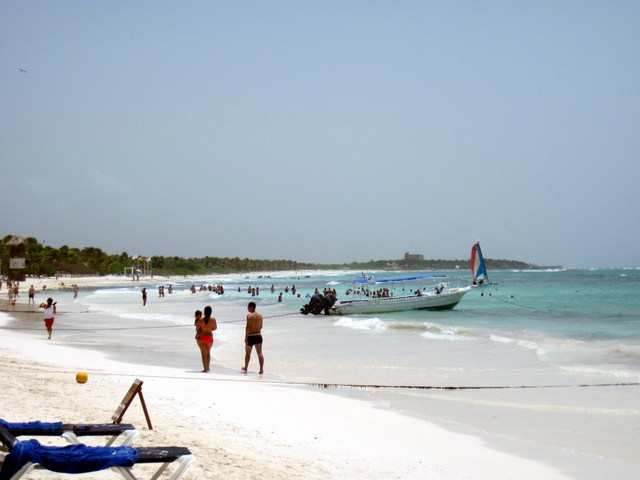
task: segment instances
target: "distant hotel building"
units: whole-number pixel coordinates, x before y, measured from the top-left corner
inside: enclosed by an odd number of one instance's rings
[[[412,254],[408,252],[407,251],[404,255],[404,260],[417,260],[421,261],[425,259],[424,258],[422,254]]]

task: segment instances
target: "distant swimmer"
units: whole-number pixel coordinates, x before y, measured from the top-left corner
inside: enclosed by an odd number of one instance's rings
[[[23,73],[28,73],[25,69],[19,68],[19,71]]]
[[[246,318],[245,345],[245,362],[244,366],[241,370],[246,373],[248,368],[253,347],[255,346],[259,361],[260,368],[259,373],[263,375],[264,358],[262,352],[262,347],[263,339],[261,333],[263,323],[263,319],[262,315],[255,311],[256,307],[255,302],[249,302],[247,309],[248,309],[249,313]]]

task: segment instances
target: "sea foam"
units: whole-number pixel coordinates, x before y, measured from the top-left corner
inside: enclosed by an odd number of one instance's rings
[[[358,319],[350,317],[340,317],[335,323],[336,326],[346,327],[358,330],[384,330],[388,328],[387,324],[378,318],[377,317],[362,319]]]
[[[461,329],[456,327],[435,327],[429,330],[428,330],[421,334],[422,337],[432,339],[438,340],[459,341],[472,341],[475,339],[469,335],[469,331],[465,329]]]

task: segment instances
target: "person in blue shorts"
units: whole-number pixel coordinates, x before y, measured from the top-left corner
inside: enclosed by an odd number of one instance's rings
[[[36,290],[32,284],[28,292],[28,303],[29,305],[33,304],[35,308],[35,296]]]

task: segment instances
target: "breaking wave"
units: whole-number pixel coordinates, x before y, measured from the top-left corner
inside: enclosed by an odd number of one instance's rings
[[[365,318],[341,317],[335,323],[336,326],[344,327],[359,330],[395,330],[414,331],[426,338],[456,341],[465,341],[474,340],[471,330],[466,328],[439,325],[428,322],[413,322],[405,321],[385,322],[376,317]]]
[[[358,330],[386,330],[388,327],[388,325],[377,317],[362,319],[347,317],[340,317],[335,323],[336,326],[346,327]]]

